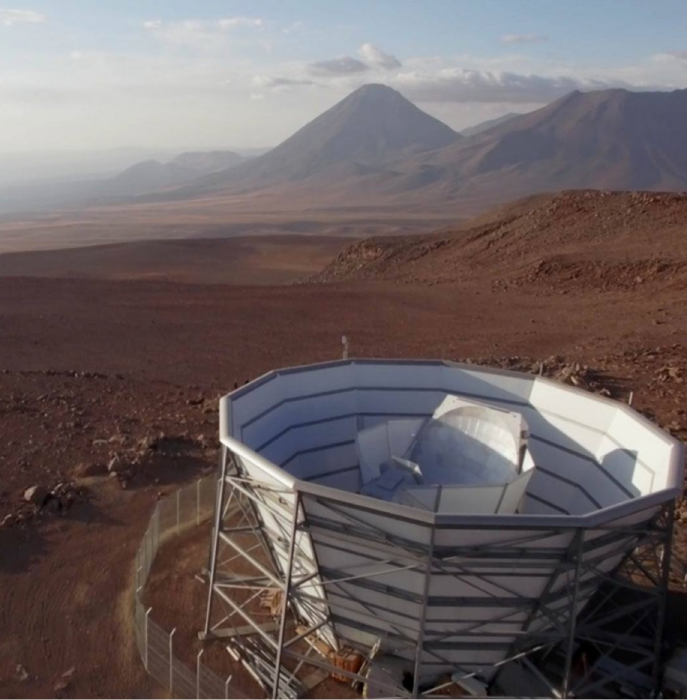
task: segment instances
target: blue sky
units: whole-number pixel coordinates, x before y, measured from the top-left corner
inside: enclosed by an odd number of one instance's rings
[[[95,149],[128,146],[171,148],[247,147],[273,145],[365,82],[382,82],[396,88],[423,108],[458,129],[510,111],[530,111],[574,89],[671,89],[687,87],[687,0],[322,0],[280,1],[95,0],[16,0],[9,5],[0,4],[0,152],[48,149]]]

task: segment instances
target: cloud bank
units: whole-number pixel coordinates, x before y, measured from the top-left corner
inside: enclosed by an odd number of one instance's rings
[[[596,90],[614,87],[628,87],[624,82],[583,79],[567,76],[547,76],[498,71],[482,71],[462,69],[444,69],[435,74],[412,72],[399,74],[391,85],[399,88],[409,99],[425,102],[444,103],[448,102],[503,103],[544,103],[552,101],[574,90]]]
[[[308,71],[314,75],[325,76],[343,76],[365,72],[370,70],[370,67],[365,63],[359,60],[349,56],[344,56],[333,59],[320,61],[308,64]]]
[[[30,10],[8,9],[0,9],[0,24],[7,26],[11,26],[15,24],[33,24],[45,22],[47,19],[46,15]]]

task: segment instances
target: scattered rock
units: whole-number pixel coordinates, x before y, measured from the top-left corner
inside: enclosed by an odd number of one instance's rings
[[[122,461],[120,455],[115,455],[110,461],[107,466],[107,471],[110,473],[114,472],[121,463]]]
[[[42,507],[50,491],[44,486],[40,485],[36,485],[29,488],[24,491],[24,500],[35,505],[39,508]]]
[[[655,372],[656,381],[663,383],[664,382],[675,382],[679,384],[683,383],[684,379],[683,374],[683,368],[673,365],[665,365]]]
[[[22,664],[17,664],[16,667],[15,674],[18,681],[23,682],[29,679],[29,675],[28,673]]]
[[[89,493],[86,489],[71,482],[59,482],[50,492],[46,505],[50,506],[53,511],[63,514],[70,509],[74,503],[81,502],[88,500]]]
[[[160,441],[164,440],[164,433],[161,437],[154,437],[148,436],[140,440],[137,445],[138,450],[142,452],[150,450],[151,451],[158,449],[159,443]]]

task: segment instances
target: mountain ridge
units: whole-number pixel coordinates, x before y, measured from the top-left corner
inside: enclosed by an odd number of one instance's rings
[[[475,136],[476,135],[484,132],[506,122],[514,117],[521,116],[521,113],[509,112],[501,116],[487,120],[461,130],[460,133],[465,137]]]
[[[321,206],[332,206],[343,201],[364,204],[430,206],[440,203],[484,202],[483,207],[540,192],[575,189],[682,191],[687,188],[687,132],[681,124],[687,123],[687,89],[668,92],[632,92],[621,88],[589,92],[574,91],[537,110],[512,117],[466,138],[420,110],[393,89],[378,84],[361,87],[263,156],[228,171],[221,171],[164,194],[159,199],[189,198],[216,194],[265,197],[312,198]]]
[[[182,154],[169,163],[140,163],[113,179],[54,187],[47,193],[62,205],[67,192],[70,205],[132,205],[190,201],[216,201],[229,211],[326,210],[349,208],[403,209],[414,214],[428,208],[455,209],[463,215],[477,213],[502,202],[538,193],[570,189],[684,191],[687,181],[687,89],[664,92],[635,92],[617,88],[590,92],[574,91],[537,110],[511,117],[466,138],[426,113],[389,86],[374,84],[361,87],[311,121],[270,151],[247,162],[236,154],[219,152]]]
[[[187,190],[188,194],[218,189],[226,185],[234,185],[241,191],[259,189],[283,182],[298,182],[326,172],[330,168],[345,165],[374,171],[415,154],[435,150],[461,139],[460,135],[442,122],[422,111],[398,92],[385,85],[369,84],[361,87],[305,125],[291,136],[267,153],[230,171],[223,171],[203,179]]]
[[[468,182],[475,191],[501,187],[509,198],[538,192],[573,188],[625,190],[682,190],[687,188],[687,133],[682,125],[687,122],[687,89],[668,92],[633,92],[621,89],[584,93],[575,91],[541,109],[516,117],[481,134],[448,147],[415,165],[445,167],[450,171],[447,180],[453,184]]]

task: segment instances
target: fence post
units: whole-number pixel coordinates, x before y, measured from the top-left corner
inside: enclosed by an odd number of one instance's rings
[[[148,563],[150,560],[150,551],[152,548],[152,540],[153,522],[151,517],[151,519],[145,534],[144,545],[144,583],[147,579],[148,575]]]
[[[177,529],[177,533],[179,532],[180,526],[180,499],[181,489],[179,489],[176,493],[176,509]]]
[[[204,648],[200,650],[197,656],[197,662],[196,673],[197,671],[196,680],[196,696],[198,700],[201,696],[201,658],[205,650]]]
[[[147,543],[146,552],[145,578],[147,579],[149,575],[151,566],[154,555],[153,548],[154,550],[155,528],[155,522],[153,517],[149,523],[149,527],[146,536]],[[155,515],[155,511],[153,515]]]
[[[155,540],[156,518],[157,510],[160,504],[158,504],[153,512],[149,525],[148,536],[147,538],[149,543],[147,555],[147,564],[148,574],[150,567],[150,562],[152,561],[154,554]]]
[[[148,639],[149,617],[151,610],[152,612],[152,607],[149,607],[145,614],[145,667],[148,672]]]
[[[173,645],[173,638],[176,631],[175,627],[169,635],[169,682],[170,694],[173,694],[173,676],[174,668]]]
[[[233,676],[231,674],[227,679],[225,683],[225,698],[227,699],[230,697],[229,692],[229,685]]]
[[[155,532],[156,536],[155,543],[155,556],[159,548],[160,534],[160,513],[161,509],[158,501],[158,506],[156,512],[156,523]]]
[[[200,495],[201,489],[201,483],[202,479],[198,479],[196,491],[197,511],[196,521],[197,527],[200,523],[200,517],[201,499]]]
[[[157,540],[157,532],[159,524],[160,502],[158,502],[151,518],[150,537],[151,542],[150,551],[149,561],[151,562],[155,555],[157,550],[156,542]]]

